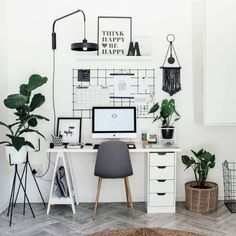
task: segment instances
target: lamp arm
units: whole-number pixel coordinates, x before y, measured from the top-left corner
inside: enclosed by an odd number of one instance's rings
[[[84,38],[86,38],[86,19],[84,11],[83,11],[79,9],[78,10],[63,16],[58,18],[53,22],[52,29],[52,49],[55,50],[56,48],[56,40],[55,25],[57,21],[61,20],[77,13],[80,12],[83,14],[84,24]]]

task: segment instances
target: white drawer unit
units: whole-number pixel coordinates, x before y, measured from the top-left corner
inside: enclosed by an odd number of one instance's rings
[[[174,170],[174,166],[154,166],[156,167],[151,166],[150,169],[150,180],[155,179],[174,179],[175,172]]]
[[[150,193],[159,193],[157,192],[166,193],[173,193],[174,191],[174,180],[150,180]]]
[[[152,207],[163,207],[167,206],[165,207],[173,206],[174,204],[174,194],[172,193],[153,193],[149,195],[149,201],[150,199],[149,205]]]
[[[164,152],[152,152],[149,154],[150,158],[150,166],[174,166],[175,164],[175,155],[172,151],[172,153]]]
[[[176,187],[176,168],[175,164],[176,162],[175,157],[176,159],[176,153],[167,150],[166,152],[150,152],[148,162],[148,181],[147,204],[147,213],[167,213],[171,212],[174,213],[176,208],[175,209]]]

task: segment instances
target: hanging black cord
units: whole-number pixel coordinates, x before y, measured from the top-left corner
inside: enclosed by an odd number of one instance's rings
[[[55,59],[56,61],[55,54],[55,50],[53,50],[53,71],[52,86],[52,95],[53,111],[53,127],[54,131],[53,129],[54,136],[56,136],[56,114],[55,99],[55,70],[56,66],[55,63],[56,65]]]
[[[35,173],[35,177],[40,178],[44,177],[48,172],[50,168],[51,160],[51,153],[49,153],[48,160],[48,165],[46,171],[41,175],[36,175]]]

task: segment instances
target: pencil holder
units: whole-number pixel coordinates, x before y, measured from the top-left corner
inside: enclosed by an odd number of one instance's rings
[[[52,138],[52,143],[53,141],[54,146],[63,146],[62,137],[56,137],[56,136]]]

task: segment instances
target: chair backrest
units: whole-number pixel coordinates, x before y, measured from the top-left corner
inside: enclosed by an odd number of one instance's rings
[[[126,143],[121,141],[107,141],[102,143],[101,143],[98,150],[95,168],[94,174],[97,176],[105,178],[123,178],[134,174],[133,173],[130,157],[128,148]]]

